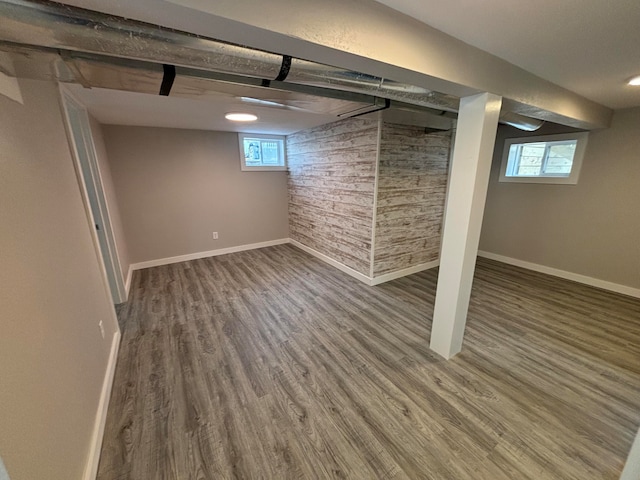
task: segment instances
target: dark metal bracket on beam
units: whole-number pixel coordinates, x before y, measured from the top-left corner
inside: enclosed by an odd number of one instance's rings
[[[274,80],[282,82],[286,79],[290,71],[292,63],[292,57],[287,55],[283,55],[282,62],[280,70],[277,76]]]
[[[375,104],[371,107],[364,109],[361,112],[349,115],[349,118],[354,118],[376,112],[388,109],[391,107],[391,100],[387,99],[377,98],[376,96],[375,100]]]
[[[267,79],[263,79],[260,86],[268,88],[271,87],[271,82],[274,81],[280,82],[284,82],[289,74],[291,67],[293,58],[287,55],[283,55],[280,69],[278,75],[272,80]]]
[[[169,96],[172,87],[175,80],[176,74],[176,67],[173,65],[163,64],[163,68],[164,74],[159,93],[159,95],[164,96]]]

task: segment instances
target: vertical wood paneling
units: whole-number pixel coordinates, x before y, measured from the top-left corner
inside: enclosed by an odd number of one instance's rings
[[[316,250],[365,275],[370,275],[372,229],[376,160],[378,144],[378,120],[347,119],[338,122],[295,133],[287,138],[290,237],[295,240]]]
[[[382,123],[376,218],[374,268],[374,277],[435,260],[439,256],[441,224],[444,210],[451,136],[449,132],[425,134],[423,128],[419,127]]]
[[[289,173],[289,207],[290,237],[366,275],[375,277],[435,260],[439,256],[441,226],[444,208],[451,137],[450,132],[425,134],[423,128],[383,123],[378,139],[378,122],[374,120],[349,119],[303,131],[287,137]],[[376,185],[376,158],[379,154],[378,180]],[[375,251],[373,266],[371,270],[371,249]]]

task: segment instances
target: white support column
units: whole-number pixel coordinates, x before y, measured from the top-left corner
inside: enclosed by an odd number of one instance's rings
[[[640,429],[639,429],[631,448],[625,466],[619,480],[640,480]]]
[[[448,359],[461,351],[473,278],[493,152],[502,98],[493,94],[483,93],[461,99],[450,173],[437,288],[430,344],[430,349]]]

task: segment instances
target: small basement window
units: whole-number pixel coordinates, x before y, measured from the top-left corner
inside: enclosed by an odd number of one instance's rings
[[[581,166],[588,136],[588,132],[578,133],[517,138],[505,140],[500,177],[500,182],[576,184]]]
[[[258,134],[239,134],[239,140],[241,167],[242,171],[268,171],[272,170],[279,171],[286,170],[285,136]]]

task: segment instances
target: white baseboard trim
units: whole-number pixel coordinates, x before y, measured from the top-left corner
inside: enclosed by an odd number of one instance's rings
[[[272,246],[289,243],[290,240],[287,238],[251,244],[248,244],[208,251],[200,252],[178,256],[153,260],[132,264],[130,269],[137,270],[153,267],[188,261],[233,253]]]
[[[100,397],[87,461],[83,477],[83,480],[95,480],[97,473],[100,457],[108,408],[115,372],[120,342],[120,331],[116,331],[113,335],[110,353],[104,378]]]
[[[405,276],[435,267],[439,264],[439,260],[434,261],[418,265],[372,278],[357,271],[341,263],[322,253],[295,240],[290,239],[290,243],[295,246],[330,265],[355,278],[370,286],[374,286]]]
[[[478,251],[478,256],[542,273],[574,281],[580,283],[610,291],[626,295],[640,299],[640,289],[635,288],[583,275],[554,268],[521,260],[489,252],[485,251]]]
[[[439,265],[439,259],[433,261],[421,264],[400,270],[388,273],[371,279],[371,285],[376,285],[416,273],[436,267]]]
[[[125,280],[125,291],[128,301],[131,284],[133,271],[132,265],[129,265],[127,276]]]
[[[351,276],[369,285],[370,285],[371,278],[341,263],[322,253],[295,240],[290,239],[290,243],[295,246],[317,258]]]

